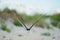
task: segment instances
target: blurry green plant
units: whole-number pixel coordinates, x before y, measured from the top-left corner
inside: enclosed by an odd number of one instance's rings
[[[50,18],[56,21],[60,21],[60,13],[59,13],[55,15],[50,16],[52,17]]]
[[[35,25],[42,26],[46,23],[43,23],[43,22],[45,18],[51,18],[51,24],[56,27],[57,27],[58,23],[60,20],[60,13],[56,13],[53,15],[44,15],[37,12],[35,12],[35,14],[31,16],[26,14],[24,11],[23,13],[19,13],[27,23],[34,23],[36,20],[37,19],[42,15],[43,17],[42,16],[43,21],[39,20],[41,21],[39,22]],[[5,8],[1,11],[0,9],[0,17],[2,17],[4,19],[8,19],[10,16],[10,18],[13,17],[14,19],[13,13],[17,13],[18,15],[18,12],[14,9],[11,10],[7,7]],[[18,20],[14,20],[14,24],[17,26],[22,26],[21,23],[18,22]],[[48,28],[49,30],[49,27]]]
[[[37,28],[38,27],[44,28],[44,21],[40,20],[38,21],[40,22],[36,23]]]
[[[57,26],[60,30],[60,21]]]
[[[52,25],[56,27],[58,23],[58,21],[53,20],[51,23]]]
[[[2,30],[4,31],[11,32],[11,30],[7,28],[7,26],[2,24],[1,27]]]
[[[52,15],[51,18],[51,24],[56,27],[57,27],[58,24],[60,20],[60,13],[59,13],[55,15]]]
[[[15,23],[13,24],[20,27],[21,26],[23,25],[16,19],[15,18],[13,23]]]
[[[53,27],[52,27],[48,24],[46,24],[46,28],[49,29],[53,29]]]
[[[20,14],[26,22],[31,22],[32,23],[36,21],[41,15],[42,14],[35,14],[31,16],[26,14]]]
[[[45,36],[49,36],[52,35],[48,32],[44,32],[46,33],[42,33],[41,35]]]
[[[52,27],[48,26],[47,25],[47,29],[54,29]]]

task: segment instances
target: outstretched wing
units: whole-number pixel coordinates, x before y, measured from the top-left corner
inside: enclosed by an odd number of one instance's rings
[[[13,12],[14,16],[16,17],[20,24],[20,22],[21,22],[23,26],[27,29],[28,29],[24,23],[24,21],[22,17],[16,13]]]
[[[42,15],[31,25],[30,29],[37,23],[38,23],[42,16]]]

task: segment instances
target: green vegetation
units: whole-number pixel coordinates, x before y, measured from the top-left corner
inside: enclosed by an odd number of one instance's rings
[[[54,21],[54,19],[51,23],[52,25],[56,27],[58,23],[58,21]]]
[[[20,27],[21,26],[22,26],[21,22],[20,24],[19,21],[16,19],[15,18],[13,24]]]
[[[55,13],[55,15],[46,15],[40,14],[37,12],[35,12],[37,13],[31,16],[26,14],[25,12],[21,13],[17,13],[16,10],[13,9],[11,10],[7,8],[4,9],[1,11],[0,9],[0,18],[6,19],[10,18],[14,19],[12,18],[15,18],[13,24],[14,22],[14,25],[18,26],[22,26],[20,22],[19,24],[19,22],[15,17],[13,14],[16,13],[21,16],[24,20],[25,23],[33,23],[41,16],[42,16],[39,21],[40,22],[36,23],[36,26],[43,27],[45,27],[43,26],[47,24],[44,23],[45,19],[50,18],[51,20],[51,24],[55,27],[57,27],[58,26],[59,29],[60,27],[60,25],[59,27],[58,24],[60,21],[60,13]],[[46,28],[50,29],[49,25],[47,25],[48,27]]]
[[[39,19],[40,15],[41,14],[36,14],[32,16],[28,15],[24,13],[19,15],[23,16],[21,17],[27,22],[35,22],[38,17]]]
[[[47,28],[48,29],[54,29],[48,25]]]
[[[57,27],[59,22],[60,22],[60,13],[59,13],[55,15],[52,15],[51,18],[51,24],[56,27]],[[59,27],[58,26],[58,28],[59,28]]]
[[[53,29],[53,27],[52,27],[48,24],[46,24],[46,28],[49,29]]]
[[[41,35],[45,36],[49,36],[52,35],[48,32],[44,32],[46,33],[42,33]]]
[[[4,31],[11,32],[11,30],[7,28],[7,26],[2,24],[1,27],[2,30]]]

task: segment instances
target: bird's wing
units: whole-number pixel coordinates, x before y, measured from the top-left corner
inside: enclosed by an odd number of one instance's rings
[[[42,16],[43,18],[42,14],[31,26],[30,29],[37,23],[38,23],[41,18]]]
[[[21,21],[21,23],[27,30],[26,24],[25,26],[24,21],[22,17],[16,13],[14,13],[14,15],[17,19],[20,23]]]

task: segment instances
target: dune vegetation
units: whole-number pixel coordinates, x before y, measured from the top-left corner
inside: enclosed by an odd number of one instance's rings
[[[24,13],[18,13],[17,11],[13,9],[11,10],[7,8],[6,8],[2,10],[0,10],[0,22],[2,22],[2,20],[6,20],[5,21],[10,18],[11,18],[15,21],[14,22],[13,21],[14,25],[18,26],[22,26],[21,22],[20,24],[19,22],[15,16],[14,15],[15,13],[20,16],[25,20],[22,20],[26,23],[32,23],[32,24],[41,16],[42,16],[39,21],[40,22],[36,23],[36,26],[42,27],[43,29],[44,25],[48,26],[49,29],[49,25],[46,25],[45,21],[44,23],[45,19],[49,18],[50,20],[51,18],[51,24],[55,27],[56,27],[60,28],[60,13],[56,13],[53,15],[44,15],[40,13],[40,15],[38,12],[35,14],[31,16],[32,15],[27,15],[27,14],[23,12]],[[5,30],[4,27],[3,30]]]

